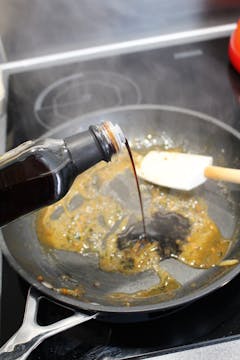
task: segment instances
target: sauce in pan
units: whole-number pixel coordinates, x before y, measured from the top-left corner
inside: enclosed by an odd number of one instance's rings
[[[220,263],[228,251],[230,241],[222,236],[217,226],[209,216],[206,203],[192,193],[175,191],[153,185],[145,182],[141,182],[141,192],[144,205],[145,225],[147,236],[143,236],[142,215],[139,211],[139,206],[137,197],[130,185],[132,178],[131,164],[127,152],[118,156],[110,164],[100,163],[79,176],[68,193],[61,201],[42,210],[38,213],[36,224],[39,241],[49,248],[60,249],[85,254],[94,252],[99,254],[99,268],[104,271],[111,272],[119,272],[129,275],[149,270],[153,270],[159,276],[159,284],[151,288],[131,294],[114,293],[110,295],[113,300],[123,300],[127,304],[133,299],[162,294],[172,293],[181,285],[161,268],[161,259],[173,257],[192,267],[201,268],[209,268]],[[142,156],[141,151],[132,151],[136,165]]]

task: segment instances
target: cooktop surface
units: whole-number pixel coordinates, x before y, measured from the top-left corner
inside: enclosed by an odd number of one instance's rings
[[[38,137],[50,129],[82,115],[103,109],[130,105],[145,104],[157,104],[175,106],[195,110],[214,117],[234,127],[239,129],[239,95],[240,91],[239,76],[228,63],[228,38],[221,39],[146,51],[65,65],[13,74],[9,79],[8,108],[8,131],[9,147],[18,144],[26,139]]]
[[[197,111],[215,117],[240,131],[240,77],[227,61],[228,37],[216,40],[212,40],[160,49],[110,57],[101,59],[22,72],[10,75],[9,84],[7,113],[8,129],[7,135],[8,149],[28,139],[36,138],[53,128],[90,112],[116,107],[141,104],[159,104]],[[144,358],[163,352],[201,343],[206,344],[210,341],[222,341],[226,339],[238,338],[240,334],[240,293],[239,276],[220,289],[192,303],[174,310],[151,315],[132,324],[107,323],[93,320],[45,340],[28,358],[33,359],[121,359],[133,356]],[[4,258],[3,265],[3,280],[1,312],[1,342],[4,343],[17,329],[21,325],[28,288],[28,284],[17,275]],[[66,310],[44,299],[40,304],[38,321],[44,325],[66,315]]]

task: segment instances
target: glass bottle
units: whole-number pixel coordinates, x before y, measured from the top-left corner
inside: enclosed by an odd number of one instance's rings
[[[77,175],[78,175],[102,160],[109,162],[114,154],[120,152],[125,146],[126,139],[122,131],[118,125],[114,125],[110,122],[105,122],[96,126],[90,126],[88,130],[63,139],[46,139],[34,141],[28,141],[24,143],[0,157],[0,227],[23,215],[58,201],[67,193]]]

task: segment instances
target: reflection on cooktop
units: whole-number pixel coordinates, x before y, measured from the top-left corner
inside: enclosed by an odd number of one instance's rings
[[[34,104],[34,113],[38,122],[48,129],[58,125],[70,119],[76,118],[79,114],[83,114],[101,109],[132,104],[139,104],[141,101],[141,93],[139,87],[129,78],[120,74],[106,71],[94,71],[90,72],[84,72],[71,75],[60,79],[45,88],[37,97]]]

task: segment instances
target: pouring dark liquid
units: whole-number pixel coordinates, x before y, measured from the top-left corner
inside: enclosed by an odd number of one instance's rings
[[[129,157],[131,162],[134,175],[136,183],[138,194],[141,211],[142,219],[143,231],[144,239],[147,239],[146,225],[144,211],[142,197],[139,182],[138,178],[134,161],[132,154],[131,149],[127,140],[126,138],[125,144],[129,155]]]

